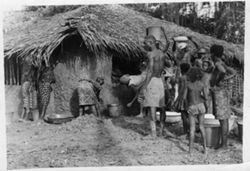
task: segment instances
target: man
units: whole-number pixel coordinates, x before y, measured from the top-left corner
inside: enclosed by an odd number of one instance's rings
[[[230,118],[229,105],[229,98],[227,92],[226,87],[223,86],[223,81],[231,78],[236,74],[235,70],[227,66],[221,59],[223,54],[224,49],[223,46],[217,45],[213,45],[210,49],[211,56],[214,63],[214,69],[210,83],[212,88],[213,107],[213,111],[216,119],[218,119],[220,123],[221,129],[221,143],[220,148],[221,146],[223,150],[227,148],[227,138],[229,129],[228,120]]]
[[[161,128],[160,131],[160,135],[162,135],[164,127],[164,123],[166,118],[165,111],[165,100],[164,85],[162,77],[162,74],[164,70],[165,64],[169,63],[168,62],[166,57],[163,52],[156,47],[156,40],[154,36],[150,35],[145,37],[145,48],[148,52],[147,51],[148,63],[148,68],[147,70],[145,83],[142,88],[143,96],[143,105],[149,115],[151,134],[154,137],[156,137],[156,109],[159,108],[161,113],[160,114],[160,124]]]

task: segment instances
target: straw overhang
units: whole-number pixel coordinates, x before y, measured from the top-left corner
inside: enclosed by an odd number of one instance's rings
[[[80,35],[86,48],[93,53],[99,53],[102,51],[109,51],[117,53],[119,57],[124,57],[128,60],[143,57],[143,52],[141,48],[139,39],[145,37],[145,29],[150,26],[155,25],[161,26],[165,29],[166,34],[169,38],[180,35],[184,35],[191,36],[200,46],[205,48],[208,50],[212,44],[216,43],[224,46],[226,57],[235,57],[242,63],[244,60],[244,46],[230,43],[191,31],[190,29],[184,28],[172,23],[154,18],[148,15],[137,12],[119,5],[96,5],[94,6],[84,6],[72,11],[46,18],[40,18],[39,20],[35,20],[31,23],[15,29],[9,32],[4,34],[4,41],[5,57],[9,58],[15,55],[33,62],[34,64],[38,64],[43,60],[49,60],[54,50],[67,38],[74,35]]]

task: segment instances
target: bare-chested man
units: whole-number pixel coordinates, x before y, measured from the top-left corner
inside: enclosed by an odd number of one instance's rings
[[[160,110],[160,123],[161,127],[160,131],[160,135],[162,135],[164,127],[164,123],[166,118],[165,111],[165,97],[163,80],[162,75],[165,65],[166,64],[168,64],[167,58],[161,50],[157,49],[156,44],[156,40],[154,36],[150,35],[145,37],[145,48],[148,52],[147,55],[149,63],[148,62],[148,67],[146,76],[146,80],[144,86],[143,85],[142,90],[144,97],[143,105],[149,115],[150,121],[151,133],[153,137],[156,137],[156,109],[159,108]]]

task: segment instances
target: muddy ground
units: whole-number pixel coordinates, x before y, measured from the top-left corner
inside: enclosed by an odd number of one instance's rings
[[[195,145],[195,152],[192,157],[187,153],[188,147],[188,141],[182,133],[181,123],[172,125],[168,125],[169,130],[177,135],[178,138],[163,137],[153,140],[149,138],[149,128],[142,118],[132,117],[123,117],[108,119],[98,119],[91,115],[87,115],[75,119],[67,123],[59,125],[50,124],[42,122],[16,122],[7,126],[7,153],[8,169],[37,168],[60,167],[73,167],[96,166],[110,166],[165,165],[205,164],[230,164],[242,162],[242,144],[238,141],[237,137],[231,135],[229,141],[229,150],[219,151],[209,148],[207,158],[202,152],[202,147],[199,143],[199,133]]]

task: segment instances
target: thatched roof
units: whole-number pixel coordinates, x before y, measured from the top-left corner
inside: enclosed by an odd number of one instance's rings
[[[42,59],[48,59],[56,48],[66,37],[79,34],[83,40],[83,42],[90,51],[94,52],[98,52],[101,50],[111,50],[116,52],[122,56],[134,58],[141,57],[143,53],[139,45],[139,39],[144,37],[146,28],[153,25],[163,26],[169,38],[180,35],[192,36],[195,41],[201,46],[207,49],[209,49],[212,44],[216,43],[224,46],[226,56],[234,56],[242,62],[244,58],[244,46],[230,43],[194,32],[189,29],[181,27],[169,22],[154,18],[148,15],[137,12],[119,5],[99,5],[95,6],[84,6],[72,11],[46,18],[42,18],[38,20],[34,20],[31,24],[25,25],[4,34],[4,43],[5,57],[10,57],[14,54],[17,54],[21,57],[31,59],[34,61],[38,62]],[[63,26],[67,21],[71,22],[70,26]],[[69,21],[68,18],[75,18]]]

